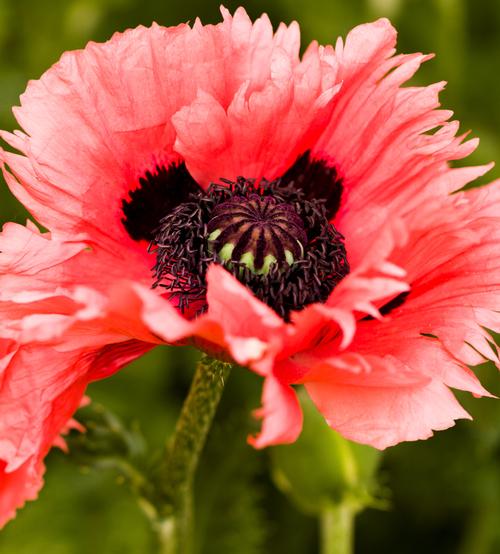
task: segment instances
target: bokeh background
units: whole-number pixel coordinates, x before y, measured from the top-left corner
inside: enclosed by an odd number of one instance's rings
[[[378,475],[377,496],[384,499],[377,507],[365,510],[356,522],[356,552],[492,554],[500,551],[500,402],[491,399],[473,400],[464,395],[459,398],[475,417],[475,422],[465,421],[425,442],[400,445],[384,453]],[[442,96],[443,105],[454,110],[463,127],[482,139],[472,163],[484,163],[499,158],[500,124],[500,3],[496,0],[244,0],[225,3],[230,10],[243,3],[253,18],[265,10],[276,25],[281,21],[299,20],[305,44],[314,39],[330,44],[356,24],[387,15],[399,29],[399,51],[436,52],[436,59],[427,63],[416,79],[421,84],[445,79],[450,84]],[[297,508],[272,483],[269,452],[256,452],[246,445],[245,437],[252,425],[248,413],[259,404],[259,380],[248,372],[236,371],[229,381],[213,432],[203,456],[196,492],[199,502],[197,541],[199,554],[312,553],[318,551],[317,521]],[[95,471],[76,451],[71,457],[54,450],[49,457],[46,484],[38,502],[29,504],[0,535],[1,554],[147,554],[155,550],[146,517],[120,477],[112,470]],[[186,0],[182,2],[147,0],[0,0],[0,128],[15,129],[10,107],[16,105],[28,79],[36,78],[66,50],[83,47],[88,40],[105,41],[113,32],[154,21],[168,26],[200,17],[205,22],[219,21],[218,2],[210,0]],[[167,431],[171,429],[190,381],[197,353],[188,349],[159,348],[107,381],[90,386],[89,395],[107,407],[160,452]],[[0,191],[0,221],[25,221],[26,213],[11,197],[2,181]],[[499,379],[492,367],[486,365],[476,369],[484,385],[500,396]],[[499,170],[494,168],[484,181],[500,176]]]

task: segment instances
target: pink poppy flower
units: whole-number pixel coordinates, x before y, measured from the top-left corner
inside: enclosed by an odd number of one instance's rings
[[[488,394],[467,366],[498,357],[489,345],[487,328],[499,332],[500,234],[500,193],[498,185],[451,195],[491,167],[450,168],[449,161],[464,158],[477,147],[477,140],[465,140],[449,111],[439,109],[438,95],[444,83],[423,87],[403,87],[429,55],[395,55],[396,32],[386,19],[357,27],[334,47],[312,44],[300,58],[298,24],[273,29],[266,15],[252,23],[242,8],[232,16],[224,8],[222,24],[141,28],[114,35],[109,42],[66,54],[37,81],[31,81],[14,113],[23,130],[1,135],[16,152],[0,151],[4,176],[9,188],[47,232],[33,225],[5,224],[0,241],[0,525],[27,500],[35,498],[42,484],[43,459],[53,445],[64,445],[60,435],[77,424],[71,419],[91,381],[104,378],[158,344],[195,344],[204,351],[250,368],[264,378],[261,433],[249,440],[257,447],[294,441],[300,432],[302,416],[292,384],[303,384],[331,426],[350,439],[383,448],[405,440],[423,439],[467,416],[448,387],[467,390],[478,396]]]

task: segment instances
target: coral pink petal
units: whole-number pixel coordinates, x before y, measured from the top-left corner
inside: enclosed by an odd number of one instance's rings
[[[174,132],[170,119],[172,114],[196,93],[196,86],[181,85],[177,82],[184,59],[185,35],[192,32],[186,24],[175,28],[165,28],[154,25],[150,28],[140,27],[115,36],[105,44],[90,43],[84,50],[67,53],[37,81],[31,81],[21,99],[21,106],[15,109],[15,116],[25,132],[15,134],[3,133],[2,137],[30,159],[3,152],[10,171],[3,170],[13,191],[43,225],[55,232],[62,232],[71,237],[85,234],[102,243],[111,238],[119,245],[128,239],[120,220],[121,216],[120,201],[130,189],[136,187],[138,177],[147,169],[176,158],[173,152]]]
[[[262,420],[262,428],[259,434],[248,438],[248,442],[256,448],[263,448],[270,445],[291,443],[296,440],[301,431],[303,417],[299,402],[294,391],[290,386],[282,384],[280,381],[273,377],[269,377],[265,379],[263,391],[262,402],[263,406],[254,415]]]
[[[73,413],[80,404],[86,383],[84,377],[86,367],[79,354],[71,353],[61,354],[48,347],[26,346],[17,349],[0,375],[0,412],[2,416],[0,420],[0,462],[2,469],[0,476],[0,526],[14,515],[15,509],[23,505],[24,501],[35,498],[38,490],[42,486],[43,458],[59,435],[65,428]]]
[[[372,235],[379,235],[383,220],[402,218],[415,211],[424,198],[431,199],[458,189],[488,170],[491,166],[461,169],[450,168],[447,162],[465,157],[478,145],[475,140],[464,142],[465,136],[457,136],[458,123],[448,121],[452,112],[437,109],[439,104],[438,96],[445,84],[439,83],[426,87],[402,87],[429,57],[419,54],[393,56],[396,37],[396,33],[387,20],[383,19],[373,23],[359,26],[350,32],[344,45],[340,40],[330,60],[342,82],[342,87],[333,100],[333,110],[329,124],[314,148],[315,155],[330,161],[342,177],[344,189],[341,208],[335,219],[335,225],[346,238],[351,266],[354,270],[366,254],[366,244]]]
[[[65,351],[69,346],[66,341],[57,349],[50,345],[16,345],[0,339],[0,348],[9,346],[0,361],[0,470],[0,527],[15,515],[15,510],[23,505],[25,501],[34,499],[43,483],[42,476],[44,470],[43,459],[53,445],[64,446],[64,442],[60,436],[72,428],[82,429],[72,418],[74,411],[87,400],[82,396],[89,381],[107,376],[146,351],[152,346],[142,343],[110,345],[102,349],[87,348]]]
[[[206,185],[222,178],[235,179],[241,175],[250,178],[275,178],[285,171],[301,153],[312,147],[330,117],[332,101],[340,86],[336,79],[336,69],[324,60],[324,53],[316,45],[312,45],[301,61],[298,56],[298,30],[295,23],[288,28],[282,26],[273,38],[271,23],[266,16],[252,24],[243,10],[239,9],[233,18],[224,10],[224,23],[205,30],[209,33],[210,42],[220,49],[224,64],[211,74],[225,75],[229,93],[225,95],[214,89],[214,84],[201,85],[196,100],[178,111],[172,119],[178,136],[174,147],[184,158],[191,173],[201,184]]]
[[[186,161],[188,168],[197,181],[205,185],[219,181],[222,177],[233,180],[242,175],[248,178],[262,178],[273,179],[290,167],[299,155],[311,147],[325,121],[330,108],[330,101],[337,89],[320,93],[302,101],[304,105],[294,106],[293,102],[297,95],[293,88],[294,78],[289,74],[281,81],[271,84],[263,91],[255,92],[248,98],[247,87],[242,87],[226,112],[213,97],[204,92],[200,92],[197,99],[190,105],[180,110],[173,118],[177,134],[176,149]]]
[[[43,463],[29,460],[20,467],[14,471],[6,472],[5,467],[5,462],[0,461],[0,529],[10,520],[14,518],[16,514],[16,510],[22,508],[26,501],[35,500],[39,491],[43,485],[43,474],[45,470]]]
[[[441,430],[453,426],[456,419],[471,417],[460,406],[448,388],[438,381],[431,381],[427,384],[408,387],[395,386],[391,387],[357,386],[315,381],[306,384],[307,391],[331,427],[349,439],[382,449],[403,441],[425,439],[433,435],[432,430]]]
[[[213,97],[226,110],[242,85],[247,84],[249,93],[263,89],[270,79],[272,68],[271,61],[276,52],[286,53],[290,65],[295,66],[299,65],[300,33],[298,24],[282,25],[274,36],[271,22],[266,14],[252,22],[245,10],[241,7],[236,10],[233,17],[226,8],[221,8],[223,21],[216,25],[202,25],[198,19],[193,26],[193,30],[186,43],[183,58],[186,75],[190,76],[189,86],[200,88]]]
[[[208,308],[207,318],[221,325],[229,351],[237,362],[243,365],[249,365],[258,372],[266,374],[271,370],[273,358],[281,351],[284,338],[289,329],[281,318],[271,309],[253,296],[251,292],[234,278],[231,274],[220,266],[214,264],[209,269],[207,276],[208,290],[207,294]]]
[[[392,325],[400,327],[400,332],[419,325],[419,332],[437,336],[442,346],[463,364],[474,365],[489,358],[498,363],[498,359],[488,342],[491,338],[485,329],[500,332],[500,316],[498,309],[500,302],[500,183],[496,182],[487,187],[453,195],[449,203],[439,209],[423,205],[415,216],[414,230],[406,247],[394,252],[393,259],[406,267],[412,287],[410,295],[401,310],[401,316],[393,320]]]
[[[53,293],[56,289],[73,287],[77,284],[91,287],[102,292],[107,291],[112,283],[127,278],[150,285],[151,279],[150,266],[152,262],[151,257],[147,252],[136,249],[128,251],[125,258],[120,251],[111,251],[91,247],[85,242],[77,240],[67,241],[56,238],[50,233],[42,233],[29,221],[27,226],[22,226],[15,223],[6,223],[0,235],[0,299],[12,299],[14,295],[28,298],[29,294],[45,291]]]
[[[84,379],[88,366],[82,362],[82,356],[80,352],[57,353],[52,349],[40,346],[26,346],[19,348],[3,372],[0,393],[0,404],[2,416],[0,424],[0,458],[6,462],[6,471],[10,472],[18,468],[33,456],[44,456],[80,403],[85,385]]]
[[[241,171],[274,173],[278,168],[272,158],[281,158],[282,170],[313,142],[326,122],[337,85],[332,75],[336,70],[324,62],[318,49],[299,60],[300,39],[297,23],[281,27],[275,35],[267,15],[253,23],[242,8],[232,17],[223,9],[224,22],[215,26],[203,26],[197,21],[194,26],[137,28],[115,36],[105,44],[90,43],[84,50],[67,53],[37,81],[31,81],[14,113],[24,132],[2,133],[2,137],[24,156],[1,151],[5,177],[13,192],[45,227],[69,237],[84,236],[110,248],[134,247],[121,224],[121,200],[138,185],[138,178],[157,164],[166,164],[179,159],[173,148],[176,133],[172,121],[182,134],[178,141],[180,152],[191,149],[189,166],[204,183],[221,176],[234,177]],[[227,153],[220,157],[218,168],[198,168],[197,151],[209,157],[225,138],[221,129],[226,126],[232,143],[230,160]],[[219,107],[206,123],[207,137],[194,131],[206,119],[207,99]],[[240,128],[253,140],[234,136]],[[257,156],[266,158],[254,165]],[[274,157],[268,152],[271,145],[274,149]],[[191,132],[194,140],[185,142]],[[187,114],[181,109],[189,105]]]
[[[488,187],[453,195],[444,205],[422,205],[414,221],[409,221],[411,231],[404,246],[393,250],[392,257],[396,264],[407,268],[407,278],[411,286],[407,298],[380,321],[372,320],[358,320],[355,335],[344,351],[340,350],[340,338],[332,335],[310,351],[293,356],[293,364],[282,371],[281,376],[286,382],[304,382],[313,399],[332,426],[348,438],[381,447],[402,441],[429,437],[433,430],[450,427],[455,419],[468,416],[454,399],[448,387],[466,390],[477,396],[489,395],[467,365],[475,365],[489,358],[498,364],[498,354],[490,347],[491,337],[485,329],[500,332],[499,300],[500,190],[496,183]]]

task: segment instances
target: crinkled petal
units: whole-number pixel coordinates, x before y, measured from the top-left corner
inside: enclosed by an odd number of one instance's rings
[[[43,474],[45,470],[45,466],[40,462],[30,460],[14,471],[6,472],[5,467],[5,462],[0,461],[0,530],[9,520],[14,518],[16,514],[16,510],[22,508],[26,501],[35,500],[39,491],[43,485]]]
[[[88,382],[110,374],[148,350],[152,346],[136,341],[117,345],[109,345],[101,349],[89,348],[68,351],[58,349],[56,345],[35,344],[10,346],[0,362],[0,527],[15,515],[15,511],[27,501],[35,498],[43,483],[42,477],[44,470],[43,459],[52,446],[63,446],[64,442],[60,436],[72,428],[82,429],[72,418],[74,411],[87,400],[82,396]],[[7,343],[0,338],[0,349]]]
[[[334,164],[343,181],[343,192],[341,208],[335,219],[335,225],[345,237],[350,259],[355,267],[366,253],[365,245],[372,235],[378,235],[384,218],[405,218],[416,211],[424,198],[429,201],[459,189],[488,170],[491,165],[474,168],[456,169],[449,167],[448,162],[465,157],[475,149],[478,140],[464,141],[466,135],[457,136],[458,122],[448,121],[453,112],[437,109],[439,105],[438,95],[445,83],[439,83],[426,87],[402,87],[429,57],[419,54],[393,56],[397,33],[386,19],[382,19],[373,23],[359,26],[349,33],[345,45],[340,40],[331,56],[331,62],[342,82],[342,87],[334,99],[331,120],[314,149],[315,155]]]
[[[235,179],[239,176],[273,179],[282,173],[306,150],[311,148],[326,124],[331,112],[332,100],[340,87],[335,66],[325,61],[325,53],[314,43],[300,61],[298,55],[298,29],[294,23],[288,28],[282,26],[273,38],[271,25],[266,16],[252,24],[241,8],[232,19],[225,10],[223,24],[209,29],[213,42],[222,52],[226,65],[213,74],[225,74],[230,93],[224,96],[211,85],[201,85],[196,100],[182,108],[172,117],[177,134],[175,149],[183,156],[192,175],[204,186],[223,178]]]
[[[288,385],[283,384],[277,379],[273,377],[267,377],[264,382],[262,401],[263,406],[255,412],[255,416],[262,420],[262,428],[258,435],[247,438],[249,443],[256,448],[263,448],[271,445],[291,443],[296,440],[302,429],[302,423],[303,417],[300,404],[294,390]]]
[[[437,380],[432,380],[426,384],[404,387],[399,385],[390,387],[362,386],[362,382],[355,385],[347,385],[330,382],[313,381],[306,384],[307,391],[330,426],[349,439],[382,449],[403,441],[425,439],[433,435],[433,430],[442,430],[453,426],[456,419],[470,417],[458,403],[448,388]]]
[[[207,272],[207,296],[208,312],[195,320],[188,320],[179,314],[169,302],[144,287],[133,286],[132,289],[141,300],[140,316],[149,329],[159,338],[168,343],[174,343],[191,339],[198,345],[216,355],[223,356],[226,351],[238,364],[250,366],[259,373],[266,374],[271,371],[273,360],[281,349],[284,337],[289,330],[282,319],[272,310],[253,296],[251,292],[220,266],[212,265]],[[124,305],[124,315],[133,313],[133,305]],[[121,296],[122,301],[115,302],[117,306],[121,306],[130,295],[126,293]]]
[[[77,239],[68,241],[55,237],[50,233],[42,233],[29,221],[26,227],[12,222],[5,224],[0,235],[0,301],[17,298],[21,301],[27,301],[38,295],[48,293],[55,294],[59,288],[73,287],[77,284],[91,287],[100,291],[106,291],[112,283],[127,277],[149,285],[151,281],[152,256],[144,250],[135,249],[129,250],[124,258],[121,252],[98,248],[94,248],[87,243]]]
[[[3,158],[9,167],[3,171],[13,191],[41,223],[52,230],[72,236],[83,234],[101,242],[111,237],[119,244],[127,243],[128,237],[121,223],[120,201],[130,189],[136,187],[138,176],[147,169],[176,158],[173,152],[174,132],[170,118],[194,91],[177,83],[183,61],[184,35],[192,33],[187,25],[167,29],[154,25],[150,28],[140,27],[115,36],[104,44],[91,43],[83,50],[67,53],[37,81],[31,81],[14,113],[24,132],[13,135],[4,132],[3,137],[28,158],[4,152]]]
[[[49,348],[27,346],[18,348],[2,371],[0,391],[0,478],[0,527],[14,515],[16,508],[22,506],[25,501],[35,498],[42,484],[43,458],[64,428],[80,403],[85,385],[83,368],[74,353],[62,355]]]
[[[406,268],[410,287],[408,296],[382,320],[364,319],[357,321],[356,332],[347,348],[338,335],[323,336],[323,340],[307,352],[295,354],[288,363],[281,363],[280,376],[286,383],[303,382],[320,410],[332,426],[348,438],[383,448],[401,441],[428,437],[435,430],[450,427],[455,419],[468,416],[454,399],[448,387],[470,391],[476,396],[489,396],[468,366],[490,359],[498,364],[498,353],[490,347],[491,337],[486,329],[498,332],[500,328],[500,268],[498,264],[500,257],[500,189],[495,182],[491,186],[454,195],[440,206],[422,206],[411,225],[411,231],[403,248],[394,248],[391,258],[398,265]]]

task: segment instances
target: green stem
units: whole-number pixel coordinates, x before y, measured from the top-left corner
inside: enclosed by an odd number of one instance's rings
[[[192,526],[193,482],[196,469],[227,378],[231,368],[231,364],[205,357],[198,364],[188,395],[184,402],[174,433],[167,447],[167,457],[163,479],[163,491],[165,495],[165,508],[156,523],[156,528],[161,554],[189,554],[192,549]]]
[[[348,502],[343,502],[339,504],[331,505],[324,509],[320,517],[321,554],[351,554],[353,551],[353,538],[355,510]]]

